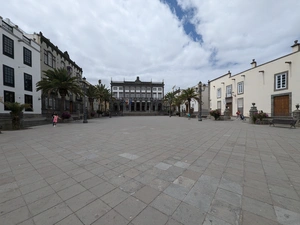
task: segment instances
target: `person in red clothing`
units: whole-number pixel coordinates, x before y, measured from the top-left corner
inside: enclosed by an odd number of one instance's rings
[[[239,109],[236,113],[237,118],[236,116],[237,120],[240,116],[240,112]]]

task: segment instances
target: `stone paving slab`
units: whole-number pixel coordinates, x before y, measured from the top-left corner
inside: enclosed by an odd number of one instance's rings
[[[201,123],[195,119],[188,120],[176,117],[114,117],[89,120],[88,124],[78,123],[60,123],[54,128],[51,124],[33,127],[29,129],[17,131],[4,131],[0,136],[0,225],[43,225],[47,224],[70,225],[183,225],[201,224],[206,225],[250,225],[254,224],[273,225],[300,225],[300,129],[281,128],[250,124],[239,121],[213,121],[205,118]]]

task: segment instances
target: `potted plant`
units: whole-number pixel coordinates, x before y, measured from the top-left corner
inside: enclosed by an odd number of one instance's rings
[[[210,113],[210,115],[214,117],[215,119],[216,120],[220,118],[221,112],[217,109],[213,110],[211,110]]]
[[[72,115],[68,112],[63,112],[61,116],[61,117],[64,122],[65,119],[69,119],[71,116]]]
[[[90,115],[92,116],[90,117],[94,117],[96,113],[94,112],[96,111],[91,111]]]
[[[262,122],[264,118],[268,118],[269,117],[267,113],[265,113],[261,110],[260,112],[256,113],[255,112],[252,116],[252,120],[254,124],[259,120],[261,122]]]
[[[295,106],[298,111],[299,109],[299,104],[299,103],[295,105],[297,106]]]
[[[98,109],[97,112],[99,118],[100,115],[101,117],[103,112],[102,111]]]
[[[23,104],[16,102],[2,102],[5,106],[7,109],[11,111],[10,114],[12,121],[12,128],[15,129],[20,129],[21,127],[21,120],[23,117],[23,110],[31,108],[30,104]]]

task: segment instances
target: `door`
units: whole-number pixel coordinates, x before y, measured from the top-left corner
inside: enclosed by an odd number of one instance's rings
[[[226,105],[229,111],[231,117],[232,115],[232,103],[230,102],[231,103],[227,103]]]
[[[290,116],[289,109],[289,95],[284,95],[282,96],[278,96],[274,97],[274,116]]]

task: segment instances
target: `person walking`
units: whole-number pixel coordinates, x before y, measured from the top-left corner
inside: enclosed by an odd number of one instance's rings
[[[53,119],[52,123],[53,121],[53,127],[56,127],[57,122],[58,122],[59,117],[60,118],[55,112],[52,117]]]

